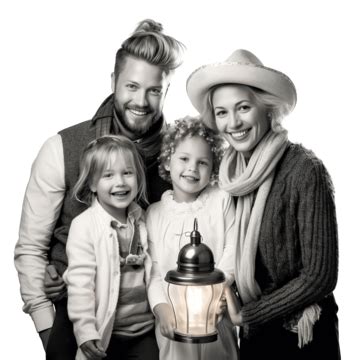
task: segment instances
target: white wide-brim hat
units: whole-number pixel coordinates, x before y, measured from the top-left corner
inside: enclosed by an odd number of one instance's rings
[[[238,49],[224,62],[206,65],[200,67],[191,73],[186,83],[187,93],[194,107],[202,114],[205,104],[205,97],[210,89],[216,85],[225,84],[240,84],[255,87],[265,91],[278,97],[288,105],[291,112],[295,107],[297,98],[295,86],[289,77],[278,71],[264,66],[260,60],[253,54],[246,50]]]

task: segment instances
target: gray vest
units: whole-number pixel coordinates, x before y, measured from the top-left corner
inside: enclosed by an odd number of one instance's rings
[[[63,130],[58,133],[61,135],[63,145],[65,172],[65,194],[62,207],[53,234],[52,240],[50,246],[50,251],[49,255],[50,263],[55,265],[61,276],[66,269],[68,264],[65,250],[68,233],[71,221],[75,217],[85,210],[87,206],[74,199],[72,195],[73,189],[79,174],[79,166],[80,156],[84,147],[95,138],[95,125],[89,120]]]

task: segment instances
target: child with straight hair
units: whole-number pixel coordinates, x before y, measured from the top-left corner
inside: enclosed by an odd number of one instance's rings
[[[194,217],[198,220],[199,230],[203,238],[203,242],[212,250],[217,267],[225,273],[227,283],[231,284],[234,280],[235,242],[233,231],[235,210],[231,196],[218,188],[215,184],[223,149],[223,141],[212,130],[205,127],[199,118],[186,117],[177,121],[167,129],[164,136],[160,156],[159,174],[162,178],[172,183],[173,189],[164,192],[160,201],[149,206],[147,213],[146,220],[149,238],[149,246],[152,256],[153,264],[159,267],[163,280],[168,271],[175,268],[179,251],[182,247],[190,241],[188,234],[193,229]],[[216,360],[237,359],[238,348],[231,321],[225,316],[218,324],[219,337],[216,342],[204,344],[189,344],[172,341],[165,337],[172,336],[167,322],[158,319],[156,327],[156,335],[160,351],[160,360]],[[166,294],[167,283],[163,281],[164,289]]]
[[[97,139],[89,143],[83,153],[80,164],[80,175],[74,189],[74,196],[79,200],[91,206],[72,221],[66,248],[69,264],[64,279],[68,287],[68,315],[74,326],[74,332],[78,346],[76,359],[134,359],[158,359],[158,351],[154,331],[154,317],[151,309],[167,301],[162,292],[162,280],[152,267],[151,259],[148,253],[147,234],[143,211],[135,201],[146,200],[146,183],[143,162],[134,144],[125,137],[108,135]]]

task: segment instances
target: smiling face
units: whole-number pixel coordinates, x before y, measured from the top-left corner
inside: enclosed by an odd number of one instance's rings
[[[163,69],[158,66],[153,65],[143,60],[130,57],[127,57],[115,83],[115,77],[113,73],[112,78],[112,89],[114,93],[114,102],[116,111],[120,115],[127,130],[133,135],[132,138],[140,137],[145,134],[152,124],[156,122],[161,117],[164,101],[169,83],[169,78]]]
[[[214,90],[212,101],[216,125],[219,131],[235,150],[243,153],[246,158],[250,157],[254,149],[263,137],[270,129],[270,121],[267,116],[265,106],[256,102],[250,90],[247,86],[239,85],[224,85]]]
[[[213,165],[213,158],[209,144],[200,136],[194,136],[192,137],[186,137],[177,144],[175,151],[171,156],[169,163],[164,167],[170,172],[174,193],[174,200],[178,202],[191,202],[195,200],[199,194],[209,183]]]
[[[122,152],[113,152],[110,156],[107,164],[95,183],[91,185],[91,191],[95,193],[100,204],[107,212],[122,223],[126,223],[126,209],[134,199],[138,192],[138,187],[135,167],[133,158],[131,154],[126,154]]]

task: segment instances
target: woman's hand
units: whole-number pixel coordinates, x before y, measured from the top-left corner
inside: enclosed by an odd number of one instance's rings
[[[101,345],[100,340],[91,340],[87,341],[79,346],[88,360],[98,360],[106,357],[106,355],[105,351]]]
[[[174,315],[172,309],[169,304],[165,303],[160,303],[154,307],[154,313],[159,322],[160,330],[162,335],[170,339],[173,339],[174,335],[175,321]]]
[[[223,293],[221,297],[217,306],[216,313],[217,319],[217,323],[219,323],[223,318],[225,312],[227,308],[227,306],[226,297],[224,293]]]
[[[227,285],[225,285],[224,290],[224,294],[226,298],[226,301],[228,310],[231,320],[233,324],[239,326],[243,325],[241,310],[240,304],[234,293],[231,288]]]

